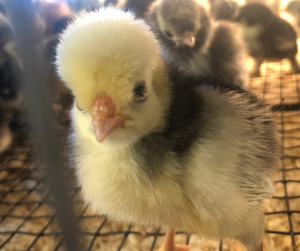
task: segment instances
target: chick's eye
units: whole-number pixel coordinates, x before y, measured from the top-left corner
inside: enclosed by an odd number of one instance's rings
[[[146,82],[142,81],[138,83],[137,83],[135,88],[133,90],[134,96],[137,97],[143,97],[145,93],[145,83]]]
[[[81,107],[78,106],[77,102],[75,102],[75,105],[77,109],[78,110],[82,112],[84,112],[83,108],[82,110]]]
[[[169,31],[165,31],[165,34],[169,37],[173,37],[173,36]]]

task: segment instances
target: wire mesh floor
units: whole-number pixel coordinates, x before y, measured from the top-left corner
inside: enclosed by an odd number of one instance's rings
[[[276,105],[278,111],[274,113],[274,117],[282,136],[282,156],[281,169],[273,179],[276,191],[272,199],[266,199],[264,203],[265,215],[264,251],[284,250],[300,250],[300,226],[300,91],[299,87],[300,76],[288,74],[289,70],[289,63],[284,61],[280,63],[263,64],[261,71],[261,77],[251,79],[250,84],[251,89],[266,100],[270,105]],[[44,170],[43,164],[36,159],[33,149],[28,142],[20,142],[14,144],[9,151],[1,155],[0,172],[0,250],[7,251],[33,250],[38,251],[63,250],[63,241],[57,220],[54,215],[55,207],[43,178]],[[73,170],[66,166],[65,173],[69,191],[74,201],[76,219],[80,232],[80,241],[84,250],[155,250],[163,241],[164,230],[151,226],[142,226],[128,225],[111,221],[104,216],[94,215],[90,208],[84,204],[80,195],[80,188],[76,184]],[[195,236],[189,236],[184,233],[177,233],[175,240],[178,244],[190,243],[191,250],[214,251],[212,250],[235,251],[247,250],[237,242],[230,240],[223,240],[223,247],[219,247],[219,240],[209,240]]]

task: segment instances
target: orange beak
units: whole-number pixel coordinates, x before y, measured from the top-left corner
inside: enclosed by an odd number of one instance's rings
[[[99,95],[95,100],[92,110],[92,119],[94,130],[95,136],[97,140],[99,143],[103,142],[108,135],[113,131],[119,128],[124,128],[124,122],[126,119],[130,119],[130,117],[129,116],[121,115],[116,115],[115,113],[116,107],[111,98],[104,95]]]
[[[186,45],[190,47],[194,47],[195,43],[196,43],[195,39],[195,35],[194,37],[190,32],[186,32],[182,39],[182,44]]]

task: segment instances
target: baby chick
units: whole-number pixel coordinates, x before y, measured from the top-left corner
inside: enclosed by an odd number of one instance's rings
[[[269,8],[259,3],[250,3],[241,8],[236,18],[236,21],[240,22],[242,27],[244,39],[247,45],[249,54],[255,59],[255,64],[251,74],[259,77],[259,69],[264,60],[280,60],[287,58],[290,60],[294,73],[299,73],[300,71],[299,65],[296,59],[296,55],[298,51],[297,44],[297,38],[296,33],[292,27],[288,22],[273,14]]]
[[[70,136],[78,179],[82,187],[83,197],[97,213],[106,214],[117,220],[148,225],[159,225],[218,238],[230,237],[240,240],[250,251],[259,250],[262,241],[263,229],[263,215],[261,203],[263,197],[270,197],[273,189],[268,177],[273,171],[278,162],[278,138],[277,131],[268,108],[254,95],[238,87],[233,90],[224,84],[215,89],[208,81],[193,75],[182,74],[176,66],[170,64],[162,58],[157,40],[144,21],[136,19],[131,13],[109,8],[88,13],[76,19],[62,34],[57,49],[57,58],[56,62],[59,74],[75,95],[75,103],[72,110],[73,132]]]
[[[244,44],[236,27],[232,24],[225,22],[213,22],[205,8],[196,0],[163,0],[155,3],[149,12],[148,19],[159,39],[168,52],[168,57],[177,62],[182,70],[198,75],[211,78],[234,85],[238,85],[245,86],[248,81],[248,75],[245,62],[246,60],[244,53]]]
[[[298,0],[291,0],[293,1],[288,1],[281,6],[279,12],[280,17],[289,22],[295,30],[297,34],[297,37],[300,37],[300,1]]]
[[[125,4],[124,3],[125,10],[129,10],[134,12],[135,16],[138,18],[144,18],[148,10],[148,9],[154,0],[127,0]]]
[[[53,34],[54,32],[54,27],[56,23],[60,20],[64,20],[65,18],[69,18],[72,13],[67,3],[63,1],[42,1],[38,2],[37,8],[41,16],[45,22],[45,35],[48,36]]]
[[[101,0],[103,1],[103,4],[100,6],[109,7],[116,7],[121,8],[125,11],[129,11],[133,12],[136,18],[145,18],[146,12],[147,14],[148,9],[155,0],[104,0],[106,1]]]
[[[19,80],[22,74],[22,71],[17,57],[15,53],[14,45],[13,41],[5,45],[0,51],[0,100],[5,104],[7,108],[12,109],[18,109],[18,108],[22,101],[22,96],[20,91]]]
[[[243,4],[244,4],[243,1],[229,0],[210,0],[210,10],[212,15],[215,20],[231,20],[235,15],[238,8]]]

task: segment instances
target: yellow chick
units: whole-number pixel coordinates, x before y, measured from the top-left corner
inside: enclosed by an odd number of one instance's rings
[[[264,197],[270,197],[273,190],[269,177],[278,163],[278,134],[268,107],[254,95],[238,87],[234,89],[223,84],[211,83],[196,76],[183,74],[173,63],[164,61],[155,36],[145,22],[137,19],[130,13],[115,9],[110,8],[88,13],[76,19],[62,34],[57,49],[57,58],[56,63],[59,74],[75,95],[75,103],[72,111],[73,131],[70,138],[78,178],[85,201],[99,214],[106,214],[114,220],[161,226],[217,238],[229,237],[239,240],[251,251],[258,251],[261,247],[263,232],[263,215],[261,203]],[[187,246],[180,247],[174,244],[174,231],[169,231],[162,250],[188,250]]]

